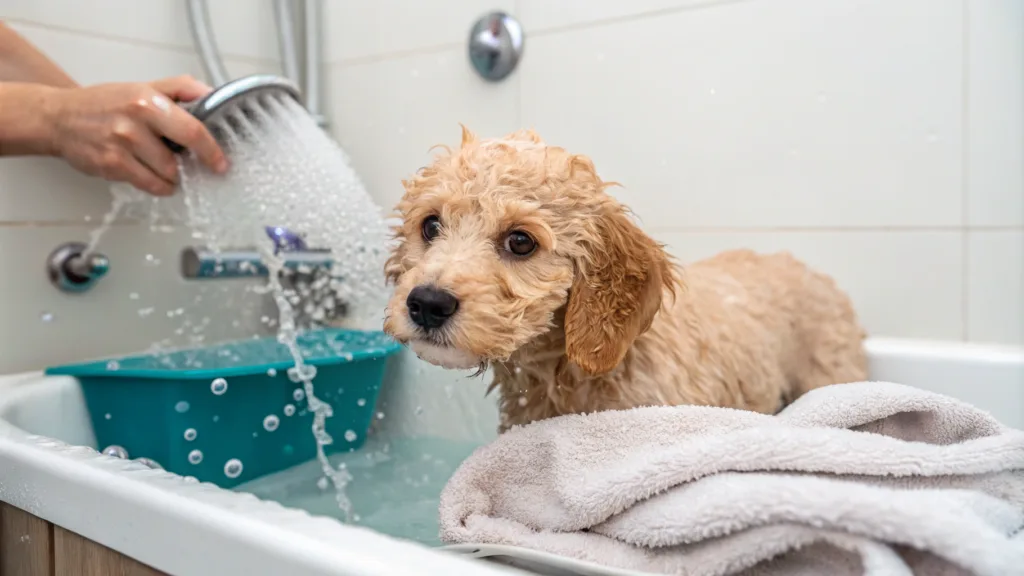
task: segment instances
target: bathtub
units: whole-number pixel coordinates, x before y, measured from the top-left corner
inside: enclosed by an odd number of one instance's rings
[[[366,576],[405,574],[478,575],[526,573],[508,558],[487,562],[404,541],[238,493],[203,484],[190,484],[175,475],[97,454],[91,447],[95,443],[81,393],[75,380],[32,373],[0,378],[0,500],[52,526],[50,535],[67,531],[162,572],[174,575],[245,574],[249,576],[286,574]],[[872,379],[909,384],[962,399],[988,411],[1007,425],[1024,429],[1024,348],[878,338],[867,341]],[[405,358],[405,368],[391,374],[384,385],[391,396],[391,433],[421,434],[425,427],[448,425],[447,434],[485,441],[492,437],[496,415],[493,403],[482,401],[484,382],[447,381],[443,386],[449,397],[437,403],[437,420],[411,427],[401,413],[441,394],[441,386],[409,385],[417,374]],[[532,561],[517,563],[539,572],[596,574],[600,572],[568,561],[530,554]],[[51,543],[49,553],[58,554],[61,547]],[[452,414],[477,414],[472,417],[451,418]]]

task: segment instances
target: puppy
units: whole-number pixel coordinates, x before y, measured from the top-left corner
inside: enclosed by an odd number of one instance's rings
[[[546,144],[532,131],[520,131],[498,140],[480,140],[464,128],[459,150],[448,149],[403,184],[406,192],[396,207],[403,223],[395,228],[396,244],[385,266],[386,278],[396,286],[386,312],[384,330],[431,364],[457,369],[493,367],[494,382],[501,395],[502,429],[554,416],[653,405],[709,405],[773,413],[803,393],[823,385],[866,380],[865,336],[847,296],[829,279],[786,254],[760,255],[745,250],[728,252],[682,268],[633,223],[626,209],[604,191],[614,183],[602,182],[589,158]]]

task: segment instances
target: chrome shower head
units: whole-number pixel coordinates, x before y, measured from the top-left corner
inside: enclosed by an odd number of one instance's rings
[[[301,104],[301,94],[299,88],[289,80],[280,76],[265,74],[256,74],[233,80],[215,89],[201,99],[181,105],[192,115],[209,127],[212,123],[229,104],[236,104],[243,100],[260,95],[271,93],[285,94]],[[164,137],[165,144],[176,153],[182,152],[184,147]]]

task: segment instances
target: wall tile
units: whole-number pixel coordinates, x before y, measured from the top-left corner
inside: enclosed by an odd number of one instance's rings
[[[1024,344],[1024,230],[1010,231],[977,231],[968,233],[968,338],[975,341]]]
[[[91,228],[82,226],[0,226],[0,267],[17,273],[5,274],[0,284],[4,297],[0,305],[0,334],[7,345],[0,349],[0,374],[41,368],[50,365],[117,354],[145,351],[150,345],[170,338],[171,343],[183,344],[189,333],[209,317],[204,333],[210,342],[256,334],[260,316],[273,311],[273,304],[245,290],[246,281],[186,281],[180,277],[179,250],[189,242],[189,231],[179,229],[172,233],[153,233],[143,225],[114,226],[101,240],[98,250],[111,260],[111,271],[90,292],[68,295],[51,286],[44,272],[47,255],[64,241],[85,241]]]
[[[687,233],[664,232],[652,234],[668,245],[670,251],[686,263],[730,249],[747,248],[762,252],[788,251],[815,268],[833,276],[853,300],[861,320],[870,334],[877,336],[948,339],[958,340],[963,337],[962,306],[962,233],[898,232],[815,232],[810,233],[754,232]]]
[[[92,34],[171,46],[191,51],[193,47],[185,3],[180,0],[99,0],[77,1],[57,0],[4,0],[2,17],[17,22],[26,22]],[[208,4],[211,23],[219,49],[225,55],[278,60],[278,49],[272,4],[269,0],[257,2],[250,0],[210,0]]]
[[[473,73],[460,50],[448,50],[435,54],[425,54],[358,65],[335,65],[330,70],[330,118],[334,135],[351,156],[353,164],[377,202],[388,211],[402,194],[400,181],[427,163],[431,156],[429,148],[439,143],[457,146],[460,135],[460,121],[481,135],[499,136],[516,128],[517,80],[515,76],[499,84],[487,83]]]
[[[969,105],[969,224],[975,226],[1024,226],[1024,3],[1019,0],[972,0],[966,3],[968,9]]]
[[[703,9],[532,38],[521,66],[523,124],[535,126],[547,140],[593,156],[604,176],[627,186],[616,192],[653,226],[948,226],[962,223],[962,5],[956,0],[855,1],[779,0],[772,2],[737,2]]]
[[[329,62],[407,52],[423,49],[457,45],[462,49],[461,58],[468,59],[465,50],[470,30],[476,19],[491,11],[514,12],[514,0],[496,0],[486,3],[470,0],[433,0],[429,2],[412,2],[408,0],[375,0],[366,2],[337,0],[325,0],[325,29],[331,32],[325,36],[325,54]]]
[[[25,221],[37,222],[98,220],[109,210],[110,198],[105,181],[81,175],[59,160],[44,158],[0,158],[0,222]],[[84,84],[152,80],[185,73],[201,77],[202,71],[197,59],[188,53],[148,46],[127,45],[123,42],[93,38],[26,25],[13,25],[16,29],[66,69],[75,79]],[[235,60],[228,62],[229,69],[236,77],[273,70],[274,64]],[[180,204],[180,199],[171,202]]]
[[[724,0],[635,0],[628,2],[617,0],[519,0],[519,14],[524,27],[530,32],[566,27],[660,12],[676,8],[712,6]]]

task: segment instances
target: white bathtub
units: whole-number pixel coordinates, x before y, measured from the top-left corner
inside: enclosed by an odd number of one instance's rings
[[[404,574],[473,575],[508,574],[511,569],[398,540],[363,529],[212,486],[184,483],[178,476],[100,455],[88,447],[94,440],[81,393],[75,380],[33,373],[0,378],[0,500],[174,576],[240,574],[249,576],[290,574],[370,576]],[[913,385],[960,398],[987,410],[1008,425],[1024,429],[1024,348],[874,338],[868,342],[872,378]],[[411,385],[413,371],[407,367],[400,376],[385,383],[391,398],[389,421],[404,433],[424,432],[409,427],[400,413],[434,399],[438,423],[446,422],[448,436],[475,436],[485,442],[492,433],[495,414],[478,414],[476,418],[451,417],[494,410],[491,403],[479,401],[486,384],[477,381],[444,383],[446,398],[440,386]]]

